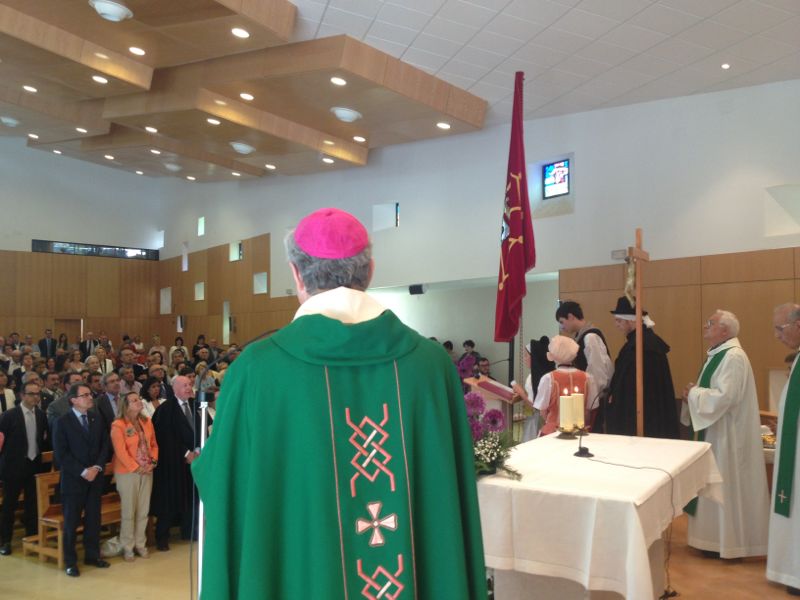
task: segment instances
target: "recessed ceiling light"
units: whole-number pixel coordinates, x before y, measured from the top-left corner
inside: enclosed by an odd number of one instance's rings
[[[92,80],[99,84],[106,84],[108,83],[108,79],[102,76],[98,75],[92,75]]]
[[[242,39],[245,39],[250,37],[250,35],[248,31],[242,28],[237,27],[232,29],[231,28],[231,33],[235,36]]]
[[[84,128],[80,127],[77,127],[75,128],[77,132],[84,134],[88,133],[88,130]]]
[[[109,56],[103,53],[99,52],[95,52],[94,55],[98,58],[105,60],[109,60]]]
[[[108,160],[113,161],[115,157],[113,155],[107,154],[103,156],[105,157],[104,158]]]
[[[239,94],[240,98],[246,101],[250,101],[254,100],[254,96],[249,93],[243,92]]]
[[[445,122],[439,122],[435,125],[439,128],[443,130],[448,130],[452,127],[449,123]]]
[[[723,70],[727,70],[731,68],[730,67],[731,65],[727,63],[723,63],[721,66],[721,67]]]
[[[362,118],[362,114],[355,110],[350,108],[344,107],[333,107],[329,110],[336,116],[336,118],[343,122],[350,123]]]
[[[353,136],[353,140],[359,143],[363,143],[366,142],[366,138],[365,137],[356,135],[358,136]]]
[[[226,106],[227,104],[227,102],[219,99],[216,99],[214,100],[215,104],[222,106]]]
[[[215,126],[220,125],[221,122],[217,119],[213,118],[207,118],[207,122],[210,124]]]
[[[267,168],[269,170],[275,170],[277,167],[273,164],[271,164],[267,163],[266,165],[265,163],[265,168]]]
[[[140,56],[144,56],[147,52],[141,48],[133,46],[129,48],[129,52],[135,55]]]
[[[324,157],[323,156],[322,161],[327,164],[332,164],[335,162],[333,158],[328,157]]]
[[[157,149],[150,149],[150,152],[155,155],[160,155],[161,153],[161,151]]]
[[[23,88],[26,92],[33,93],[37,93],[38,91],[38,89],[32,86],[28,85],[24,85]]]
[[[180,165],[173,163],[164,163],[164,167],[169,171],[175,173],[179,172],[183,169]]]
[[[240,177],[242,175],[238,172],[234,172],[236,171],[232,172],[231,171],[231,175],[236,177]]]
[[[4,126],[11,127],[16,127],[20,124],[19,120],[12,117],[6,116],[0,116],[0,121]]]
[[[145,131],[149,132],[154,134],[158,132],[158,129],[154,127],[150,126],[146,126],[145,129]]]
[[[102,18],[114,22],[119,22],[132,17],[133,13],[124,3],[113,0],[89,0],[89,3]]]
[[[35,140],[39,139],[39,135],[38,135],[34,133],[29,133],[28,136],[31,139]]]
[[[325,145],[332,146],[336,144],[333,141],[329,140],[323,140],[323,142]]]
[[[142,175],[144,174],[143,171],[139,170],[138,170],[134,172],[138,175]]]
[[[245,155],[252,154],[256,148],[244,142],[238,141],[229,142],[229,144],[237,153]]]
[[[61,155],[62,153],[62,151],[57,149],[54,149],[53,152],[54,154]]]
[[[348,83],[347,82],[346,80],[340,77],[331,77],[330,82],[335,85],[338,86],[344,86]]]
[[[190,176],[186,176],[186,179],[190,181],[195,181],[196,179],[196,177],[189,175]]]

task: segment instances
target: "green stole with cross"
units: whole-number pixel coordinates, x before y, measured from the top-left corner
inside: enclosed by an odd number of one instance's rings
[[[710,386],[711,378],[714,373],[720,364],[725,355],[731,348],[729,347],[713,355],[703,368],[700,375],[698,383],[698,387],[707,388]],[[694,497],[684,508],[684,512],[690,515],[694,516],[697,510],[698,498]],[[690,437],[696,441],[705,441],[705,429],[694,431],[690,426]]]
[[[780,453],[778,459],[778,470],[775,488],[775,499],[774,512],[788,518],[790,513],[797,446],[798,419],[800,415],[800,370],[795,363],[787,388],[782,423],[780,429]]]

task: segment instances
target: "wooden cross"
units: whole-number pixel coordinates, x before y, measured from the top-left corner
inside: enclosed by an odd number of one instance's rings
[[[642,437],[644,433],[643,406],[643,343],[642,320],[642,306],[643,302],[642,287],[643,264],[650,261],[649,254],[642,249],[642,228],[637,228],[635,234],[635,246],[628,248],[627,257],[636,264],[635,279],[635,301],[636,331],[635,335],[636,343],[636,359],[635,363],[636,369],[636,405],[637,427],[637,436]]]
[[[783,504],[789,497],[784,494],[784,490],[781,490],[781,492],[778,496],[780,499],[781,504]]]

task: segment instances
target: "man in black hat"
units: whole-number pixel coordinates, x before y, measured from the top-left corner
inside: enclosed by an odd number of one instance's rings
[[[643,310],[643,338],[644,436],[679,439],[677,404],[667,354],[671,348],[652,330],[655,324]],[[614,373],[609,386],[610,395],[605,414],[606,434],[636,435],[636,333],[635,309],[624,295],[618,299],[616,308],[610,312],[615,317],[615,326],[627,336],[615,362]]]

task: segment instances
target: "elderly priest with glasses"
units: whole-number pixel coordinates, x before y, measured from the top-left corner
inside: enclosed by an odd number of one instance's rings
[[[486,599],[487,592],[471,441],[460,382],[450,358],[440,345],[419,335],[364,292],[374,271],[370,243],[364,226],[351,214],[327,207],[305,217],[285,240],[301,306],[292,322],[270,338],[250,345],[228,369],[209,442],[191,467],[208,515],[201,597],[209,599],[371,598]]]
[[[685,402],[681,417],[683,424],[692,426],[696,439],[710,443],[723,479],[723,501],[721,505],[706,498],[696,498],[684,509],[689,515],[688,543],[706,555],[726,559],[765,555],[767,548],[769,498],[761,438],[759,409],[754,377],[750,362],[738,339],[739,322],[732,312],[718,310],[704,323],[703,338],[710,345],[697,384],[689,384],[682,395]]]

